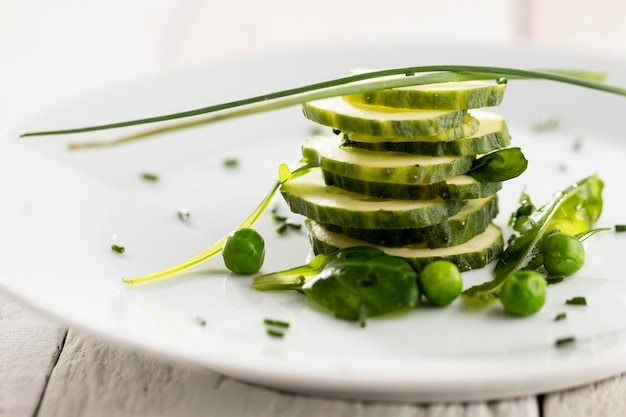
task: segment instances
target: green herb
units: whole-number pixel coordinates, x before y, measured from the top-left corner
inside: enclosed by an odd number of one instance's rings
[[[199,325],[203,327],[206,326],[207,323],[205,319],[199,316],[196,316],[196,321]]]
[[[563,320],[567,318],[567,313],[563,312],[561,312],[555,316],[554,321],[559,321]]]
[[[287,221],[288,219],[288,217],[281,215],[279,215],[274,213],[272,214],[272,218],[275,222],[279,223],[283,223]]]
[[[283,328],[289,328],[291,323],[280,320],[266,318],[266,319],[263,320],[263,323],[268,326],[273,326]]]
[[[125,247],[117,245],[118,244],[113,244],[112,243],[111,248],[114,252],[120,253],[124,253],[125,251]]]
[[[228,158],[223,161],[223,165],[226,167],[230,167],[229,168],[238,166],[239,161],[235,158]]]
[[[507,276],[530,263],[540,266],[542,262],[537,261],[542,256],[541,249],[541,243],[544,237],[554,230],[566,231],[574,234],[581,233],[586,237],[592,225],[598,218],[602,210],[602,195],[603,183],[595,174],[572,185],[561,192],[556,193],[548,203],[539,209],[535,209],[527,194],[523,193],[520,200],[521,206],[514,214],[509,222],[518,233],[501,256],[495,268],[492,280],[472,287],[464,291],[464,297],[478,301],[488,301],[497,298],[501,286]]]
[[[547,131],[553,130],[557,128],[559,123],[559,119],[555,116],[550,116],[552,117],[548,117],[541,121],[536,123],[537,124],[533,125],[533,130],[537,133],[541,133]]]
[[[563,337],[565,338],[561,338],[555,341],[555,346],[558,347],[563,347],[567,345],[570,345],[576,341],[575,337]]]
[[[585,297],[578,296],[567,300],[566,301],[565,303],[568,305],[587,305],[587,302]]]
[[[615,232],[626,232],[626,225],[616,225],[614,226]]]
[[[422,66],[391,69],[358,74],[268,94],[171,114],[102,125],[68,129],[24,133],[22,136],[31,136],[65,134],[108,129],[166,121],[202,115],[209,115],[191,120],[156,128],[119,138],[111,141],[83,143],[69,145],[73,148],[93,147],[114,145],[154,135],[236,117],[287,107],[319,99],[391,88],[457,81],[498,79],[504,77],[511,79],[541,79],[570,84],[620,95],[626,96],[626,89],[604,84],[605,74],[587,71],[555,70],[534,70],[500,67],[449,65],[441,66]],[[416,76],[387,77],[393,75],[402,75],[415,72]]]
[[[291,221],[287,219],[276,229],[276,232],[281,235],[286,233],[289,229],[297,231],[301,230],[302,226],[301,224],[291,222]]]
[[[154,182],[159,180],[159,176],[156,174],[148,172],[145,172],[141,174],[141,177],[145,180]]]
[[[267,334],[273,337],[281,338],[285,336],[285,333],[282,331],[277,330],[268,328],[266,330],[266,334]]]
[[[178,208],[177,215],[178,217],[181,221],[186,222],[188,221],[190,217],[190,211],[184,208],[180,208],[179,210]]]

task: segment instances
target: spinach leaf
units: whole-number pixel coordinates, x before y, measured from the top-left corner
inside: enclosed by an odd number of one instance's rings
[[[514,178],[518,176],[526,170],[528,162],[520,148],[515,147],[511,148],[506,148],[493,151],[475,160],[467,174],[480,182],[499,182]]]
[[[419,304],[419,293],[417,283],[418,274],[404,259],[388,255],[373,247],[362,246],[343,249],[326,255],[318,255],[309,264],[283,271],[253,278],[253,288],[260,290],[296,290],[301,292],[314,302],[332,313],[339,318],[364,322],[364,318],[410,309]]]

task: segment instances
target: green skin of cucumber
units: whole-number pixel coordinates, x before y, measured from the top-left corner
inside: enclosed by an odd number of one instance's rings
[[[507,129],[482,136],[455,140],[456,141],[422,142],[417,141],[405,142],[359,142],[350,140],[350,134],[344,134],[344,138],[343,145],[362,149],[366,149],[374,151],[387,151],[408,153],[432,156],[455,155],[459,156],[468,155],[484,154],[495,150],[509,146],[511,139]]]
[[[494,84],[482,87],[467,89],[436,90],[413,88],[406,88],[388,89],[350,95],[343,97],[348,102],[354,104],[376,105],[396,108],[444,110],[451,109],[467,109],[496,106],[500,104],[504,95],[506,84]]]
[[[351,162],[338,160],[327,156],[313,146],[318,138],[312,138],[304,143],[302,147],[302,153],[305,159],[315,162],[325,170],[346,177],[360,180],[393,184],[418,184],[438,182],[450,177],[466,173],[471,168],[475,155],[460,156],[437,164],[419,165],[401,165],[390,167],[363,165]],[[328,136],[323,139],[337,143],[338,148],[342,139]],[[393,155],[381,153],[380,158],[392,159]],[[361,153],[367,153],[372,152],[367,150],[355,150]],[[347,159],[351,159],[348,154]]]
[[[351,193],[325,184],[319,168],[315,168],[309,172],[299,177],[284,183],[281,187],[280,192],[292,211],[322,223],[332,223],[341,226],[369,229],[389,229],[425,227],[445,221],[448,217],[456,214],[463,205],[463,201],[453,200],[435,200],[427,202],[383,200]],[[332,201],[336,204],[325,204],[326,201]],[[338,196],[346,197],[342,200],[337,200]],[[344,201],[340,204],[335,202]]]
[[[428,119],[403,120],[399,119],[366,119],[348,114],[344,114],[329,110],[319,106],[322,100],[302,104],[303,115],[311,121],[343,131],[361,133],[370,135],[409,138],[424,136],[432,136],[449,128],[462,125],[464,121],[465,110],[452,110],[441,114],[434,118]]]
[[[432,136],[411,138],[395,137],[383,137],[371,135],[355,133],[353,132],[349,134],[352,140],[358,142],[376,143],[383,142],[411,142],[415,141],[426,142],[433,142],[452,141],[470,137],[478,132],[480,124],[478,120],[468,113],[466,113],[463,124],[458,126],[454,126]]]
[[[323,170],[324,178],[327,184],[355,193],[380,198],[427,200],[439,198],[457,200],[466,200],[486,197],[499,191],[502,187],[502,182],[475,182],[471,184],[450,184],[444,181],[432,183],[407,185],[405,184],[395,184],[392,186],[386,183],[364,181],[343,176]]]
[[[472,251],[461,253],[452,254],[448,256],[429,256],[424,254],[417,256],[404,256],[403,258],[419,273],[427,265],[436,260],[444,259],[454,263],[458,267],[461,272],[483,268],[493,261],[498,259],[504,248],[504,240],[500,232],[493,241],[489,242],[489,245]],[[343,248],[333,244],[332,242],[321,240],[312,229],[312,226],[319,227],[323,227],[310,221],[306,222],[313,250],[315,254],[327,254]],[[354,246],[360,246],[368,243],[355,243]],[[387,250],[383,247],[377,247],[385,251]]]
[[[463,201],[447,200],[414,210],[398,211],[369,211],[355,212],[346,207],[333,207],[318,205],[290,193],[283,188],[281,194],[289,206],[291,211],[322,223],[327,223],[331,221],[337,225],[368,229],[384,229],[395,228],[424,227],[439,223],[458,212],[462,205]]]
[[[396,247],[410,245],[416,245],[427,248],[437,248],[453,246],[466,242],[484,231],[498,213],[497,195],[493,195],[482,207],[463,216],[459,213],[441,223],[423,228],[397,229],[378,230],[344,227],[327,224],[322,225],[329,231],[344,234],[355,239],[381,246]]]

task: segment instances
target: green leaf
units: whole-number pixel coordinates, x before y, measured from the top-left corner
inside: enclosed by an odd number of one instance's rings
[[[575,235],[589,231],[594,223],[598,218],[602,210],[602,195],[603,183],[595,174],[571,185],[561,192],[555,194],[549,202],[529,216],[526,230],[511,241],[496,265],[492,280],[465,290],[463,296],[469,299],[479,301],[487,301],[497,298],[499,290],[505,278],[514,271],[521,269],[540,255],[540,245],[544,236],[555,230]]]
[[[366,317],[372,317],[413,308],[419,304],[419,293],[417,285],[418,274],[405,260],[392,256],[372,247],[364,246],[343,249],[334,253],[319,273],[303,286],[302,291],[312,301],[321,306],[339,318],[360,322],[364,325]]]
[[[252,286],[258,290],[300,291],[312,301],[340,318],[365,323],[365,318],[413,308],[419,304],[419,293],[417,285],[417,272],[403,259],[391,256],[375,248],[368,246],[345,248],[328,254],[319,254],[308,264],[285,270],[255,277]]]
[[[516,177],[522,174],[527,168],[528,162],[520,148],[514,147],[493,151],[475,160],[467,174],[480,182],[499,182],[508,180]]]

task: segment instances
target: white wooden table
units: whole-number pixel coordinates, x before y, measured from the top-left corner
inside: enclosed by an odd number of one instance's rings
[[[295,394],[247,384],[194,365],[168,360],[101,340],[45,318],[0,292],[0,416],[16,417],[141,416],[204,416],[208,417],[285,416],[333,417],[342,416],[425,416],[449,417],[456,416],[490,416],[597,417],[626,415],[626,376],[619,376],[590,385],[561,392],[490,402],[431,404],[387,403],[333,399]]]
[[[543,41],[572,49],[581,47],[626,58],[623,42],[626,38],[626,8],[620,0],[577,0],[564,5],[557,0],[479,1],[446,0],[438,1],[399,0],[393,4],[404,12],[385,17],[380,12],[380,2],[323,0],[301,4],[294,10],[293,0],[274,0],[266,2],[207,2],[187,0],[81,1],[4,0],[0,6],[0,129],[56,104],[88,92],[154,72],[273,49],[301,48],[337,41],[349,43],[378,41],[381,36],[411,41],[515,43],[520,37],[537,42]],[[626,378],[621,376],[563,392],[492,402],[437,404],[381,403],[310,397],[250,385],[193,365],[172,361],[98,339],[41,316],[0,292],[0,416],[18,417],[73,416],[329,416],[626,416]],[[464,30],[464,24],[470,22],[473,30]]]

